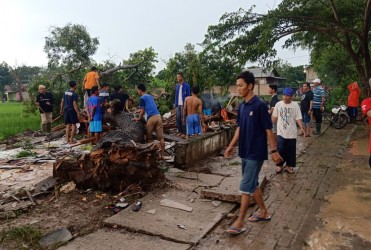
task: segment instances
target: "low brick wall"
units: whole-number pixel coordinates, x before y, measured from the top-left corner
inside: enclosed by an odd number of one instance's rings
[[[232,139],[236,128],[234,127],[232,128],[228,128],[217,132],[209,133],[205,134],[198,138],[194,138],[180,142],[176,142],[175,147],[175,156],[174,163],[176,167],[181,167],[185,168],[190,166],[200,160],[204,159],[209,156],[219,151],[228,145]]]

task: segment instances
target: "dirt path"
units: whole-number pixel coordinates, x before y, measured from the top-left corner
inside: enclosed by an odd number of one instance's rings
[[[293,175],[286,174],[275,176],[271,179],[264,194],[269,211],[273,216],[271,222],[253,223],[246,222],[247,232],[236,237],[230,237],[224,233],[225,229],[233,220],[225,220],[207,237],[200,242],[196,249],[208,249],[212,244],[214,249],[301,249],[305,248],[318,249],[341,249],[346,248],[363,249],[371,247],[370,229],[371,217],[369,207],[370,197],[368,184],[371,180],[371,172],[367,165],[368,156],[361,155],[355,156],[348,152],[349,148],[346,140],[350,134],[355,131],[355,138],[359,139],[352,145],[358,145],[362,149],[367,139],[368,130],[360,126],[353,130],[355,126],[349,125],[341,130],[329,128],[325,134],[317,139],[312,141],[306,151],[298,160],[298,172]]]

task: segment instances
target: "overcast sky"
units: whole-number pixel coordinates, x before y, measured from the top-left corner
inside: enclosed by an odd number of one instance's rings
[[[51,0],[0,0],[1,7],[0,20],[1,27],[0,50],[0,62],[4,61],[13,66],[19,65],[36,66],[47,65],[46,55],[43,51],[45,37],[50,35],[50,26],[62,27],[69,23],[85,25],[92,37],[99,37],[100,46],[94,58],[98,63],[108,59],[119,62],[123,59],[127,59],[130,53],[152,46],[159,56],[159,62],[157,71],[164,67],[163,61],[167,60],[177,52],[183,51],[186,43],[196,44],[202,42],[209,25],[217,24],[220,17],[226,12],[236,11],[241,7],[247,10],[251,5],[256,5],[256,11],[263,13],[275,7],[280,1],[270,0],[159,0],[108,0],[104,1],[90,0],[65,0],[61,1]],[[308,64],[308,51],[293,51],[279,49],[279,57],[295,66]]]

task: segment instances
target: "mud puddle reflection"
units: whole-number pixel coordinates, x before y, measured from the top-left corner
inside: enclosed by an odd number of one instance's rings
[[[341,189],[324,198],[328,203],[321,207],[318,217],[323,221],[322,226],[318,226],[306,242],[311,249],[371,249],[371,171],[368,166],[368,157],[363,157],[369,155],[368,150],[368,138],[363,138],[356,141],[351,142],[352,146],[349,151],[352,155],[349,154],[344,158],[346,163],[341,163],[341,174],[344,177],[339,180],[334,182],[334,186],[339,184]]]

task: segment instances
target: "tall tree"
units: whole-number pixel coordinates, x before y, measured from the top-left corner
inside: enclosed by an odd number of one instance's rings
[[[5,85],[9,85],[13,83],[13,81],[8,65],[4,62],[3,61],[0,65],[0,93],[3,94]],[[2,99],[2,96],[1,97]]]
[[[275,66],[275,68],[281,77],[286,78],[286,86],[298,87],[299,86],[305,82],[305,74],[303,65],[299,66],[293,66],[290,64],[286,62],[281,62]]]
[[[263,14],[253,13],[253,7],[247,11],[243,9],[231,13],[227,13],[222,16],[218,25],[210,26],[203,44],[208,48],[218,46],[227,55],[235,57],[242,62],[262,60],[276,56],[276,51],[273,46],[279,40],[286,37],[285,47],[302,47],[312,49],[324,43],[334,46],[341,46],[354,66],[364,87],[368,87],[368,80],[371,76],[371,63],[369,41],[369,34],[371,23],[371,0],[283,0],[278,7]]]
[[[52,27],[51,33],[49,37],[45,37],[45,41],[44,50],[47,54],[48,60],[49,60],[48,65],[50,68],[54,68],[62,66],[66,66],[70,69],[89,65],[91,61],[91,56],[95,54],[99,44],[98,38],[92,38],[88,32],[86,27],[82,25],[76,24],[68,24],[63,27]]]

